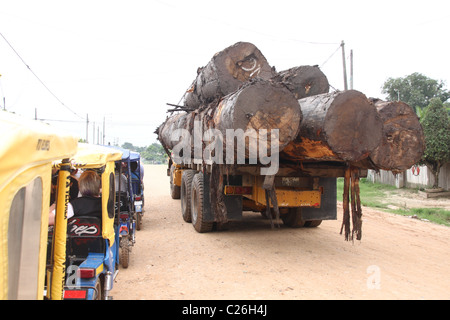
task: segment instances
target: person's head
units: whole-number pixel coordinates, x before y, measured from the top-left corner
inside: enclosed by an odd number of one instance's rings
[[[83,172],[79,179],[79,190],[82,196],[89,196],[98,197],[100,194],[101,183],[101,179],[100,177],[96,172],[92,171],[86,171],[84,172]]]
[[[138,166],[137,167],[138,163],[136,162],[131,162],[130,164],[130,168],[132,172],[136,171]]]

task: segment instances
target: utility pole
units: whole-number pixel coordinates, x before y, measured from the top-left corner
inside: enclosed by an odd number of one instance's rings
[[[87,113],[86,120],[86,143],[88,143],[88,137],[89,121],[88,115]]]
[[[353,50],[350,50],[350,89],[353,90]]]
[[[93,131],[93,136],[92,143],[95,144],[95,122],[93,122],[92,133]]]
[[[103,135],[102,144],[105,145],[105,116],[103,119]]]
[[[346,69],[345,54],[344,42],[343,39],[341,43],[342,53],[343,66],[344,82],[344,89],[347,90],[348,90],[347,77]]]

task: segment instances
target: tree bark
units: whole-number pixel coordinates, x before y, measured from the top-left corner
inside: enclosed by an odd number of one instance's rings
[[[413,109],[405,103],[400,101],[395,101],[387,102],[371,98],[370,100],[374,105],[383,123],[383,132],[381,142],[373,151],[370,155],[370,159],[376,168],[391,171],[401,172],[409,168],[420,160],[425,150],[425,144],[423,131],[419,119]]]
[[[296,161],[342,161],[355,162],[367,158],[372,151],[377,147],[381,139],[382,129],[382,122],[375,108],[363,93],[353,90],[338,92],[317,95],[299,100],[303,115],[299,135],[284,150],[281,156],[286,159]]]
[[[235,91],[245,82],[250,79],[257,77],[268,80],[274,76],[274,72],[264,56],[257,47],[250,43],[246,42],[239,42],[217,53],[214,56],[206,66],[198,70],[198,74],[195,80],[185,96],[185,106],[191,109],[196,109],[211,102],[215,99],[219,99]]]
[[[320,70],[318,66],[310,66],[307,65],[303,66],[295,67],[278,73],[274,78],[276,81],[280,81],[282,83],[294,94],[297,99],[301,99],[307,97],[325,93],[328,93],[329,89],[329,83],[327,78],[324,73]]]

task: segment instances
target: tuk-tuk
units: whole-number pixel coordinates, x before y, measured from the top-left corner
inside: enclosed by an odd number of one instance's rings
[[[119,259],[120,265],[126,269],[129,265],[131,248],[134,246],[136,239],[136,218],[134,206],[134,199],[131,181],[130,150],[115,146],[107,146],[111,149],[118,150],[122,153],[122,158],[116,161],[116,207],[117,215],[119,218],[119,245],[120,243]]]
[[[140,153],[132,151],[130,151],[131,180],[132,188],[133,193],[134,207],[136,214],[136,229],[141,230],[142,226],[142,222],[144,211],[144,184],[143,180],[144,174],[144,169],[143,165],[140,160]]]
[[[48,225],[51,187],[52,163],[57,160],[63,163],[64,170],[61,170],[58,179],[63,182],[67,179],[68,173],[65,169],[69,158],[73,156],[77,150],[78,139],[41,122],[27,119],[5,111],[0,111],[0,135],[2,139],[0,147],[0,299],[13,299],[28,300],[43,299],[44,295],[46,268]],[[51,275],[52,285],[47,291],[47,297],[54,299],[61,299],[63,294],[64,266],[60,259],[55,259]],[[64,217],[66,203],[65,196],[68,191],[65,183],[60,183],[62,199],[56,209],[56,219],[61,221]],[[60,233],[65,224],[60,223],[55,225],[56,233]],[[61,256],[61,246],[54,250],[56,257]]]
[[[102,206],[101,219],[93,216],[74,216],[67,221],[67,240],[66,265],[67,275],[64,290],[64,299],[76,299],[97,300],[110,299],[109,292],[113,286],[114,279],[118,271],[118,235],[119,225],[115,219],[114,205],[115,201],[115,162],[123,157],[119,150],[108,148],[102,146],[79,143],[77,152],[71,159],[71,165],[75,168],[81,170],[94,170],[101,176],[101,189]]]

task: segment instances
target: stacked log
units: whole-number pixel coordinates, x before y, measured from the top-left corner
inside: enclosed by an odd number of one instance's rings
[[[294,95],[298,99],[325,93],[328,93],[329,89],[329,83],[327,78],[317,65],[313,66],[304,65],[306,66],[295,67],[278,73],[273,79],[284,84]]]
[[[245,131],[249,129],[280,129],[280,157],[282,162],[335,162],[346,163],[364,168],[381,169],[397,172],[407,169],[420,159],[424,150],[423,132],[417,117],[409,106],[402,102],[385,102],[375,99],[370,100],[362,93],[355,90],[328,93],[329,85],[327,78],[317,66],[300,66],[276,73],[275,68],[271,67],[259,49],[251,43],[239,42],[214,55],[208,64],[199,70],[196,78],[186,96],[182,109],[189,112],[172,116],[158,129],[159,138],[165,148],[171,150],[175,144],[169,137],[175,129],[186,129],[192,134],[194,120],[202,121],[202,131],[214,128],[225,134],[227,129],[241,129]],[[298,100],[299,112],[293,112],[294,99]]]
[[[198,69],[198,74],[195,80],[185,96],[185,106],[189,109],[195,109],[210,103],[215,100],[236,91],[245,82],[256,77],[268,80],[274,76],[274,72],[261,52],[255,45],[247,42],[239,42],[215,54],[211,60],[205,67]]]
[[[416,114],[412,108],[404,102],[398,101],[392,101],[388,102],[371,98],[370,100],[374,105],[383,123],[383,127],[382,138],[379,144],[372,152],[369,157],[371,162],[375,168],[395,172],[400,172],[409,169],[421,159],[425,149],[425,142],[422,127]]]
[[[245,146],[247,159],[249,155],[248,147],[253,143],[257,145],[262,138],[267,144],[267,150],[272,150],[271,141],[267,135],[261,136],[261,129],[265,129],[267,134],[273,129],[278,129],[280,151],[297,136],[302,115],[298,102],[290,92],[279,83],[259,79],[247,83],[235,92],[222,98],[218,104],[213,103],[206,107],[189,113],[181,113],[167,119],[158,129],[158,138],[166,149],[171,150],[178,142],[177,137],[172,141],[172,133],[177,129],[186,129],[192,138],[194,134],[194,121],[200,121],[202,133],[210,129],[216,129],[222,132],[224,148],[226,148],[227,130],[234,132],[241,130],[245,133],[252,133],[247,136],[249,140]],[[235,150],[229,150],[237,153],[237,143],[233,143]]]
[[[284,150],[281,157],[285,159],[296,161],[339,161],[356,162],[368,157],[371,152],[380,144],[383,124],[375,108],[361,92],[354,90],[346,91],[321,94],[299,100],[303,116],[298,136]]]

